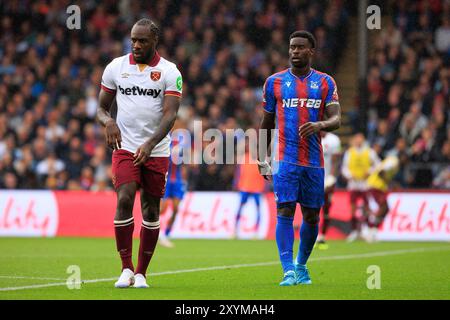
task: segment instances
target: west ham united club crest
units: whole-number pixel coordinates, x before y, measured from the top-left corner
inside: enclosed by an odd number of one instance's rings
[[[161,77],[161,72],[159,71],[151,71],[150,76],[151,80],[155,81],[159,81]]]

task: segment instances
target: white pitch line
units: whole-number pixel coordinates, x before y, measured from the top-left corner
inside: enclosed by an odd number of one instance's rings
[[[309,261],[336,260],[345,260],[357,258],[369,258],[381,256],[385,256],[403,254],[409,253],[426,252],[433,251],[450,250],[450,246],[443,246],[441,247],[422,248],[408,249],[403,249],[395,250],[380,252],[372,252],[360,254],[350,255],[331,256],[327,257],[323,257],[313,258],[309,259]]]
[[[43,277],[39,277],[21,276],[10,276],[0,275],[0,278],[13,279],[20,279],[37,280],[49,280],[60,281],[64,281],[67,279],[59,278]]]
[[[352,259],[367,258],[395,255],[423,252],[450,250],[450,246],[446,246],[444,247],[420,248],[412,249],[396,250],[375,252],[359,254],[312,258],[308,261],[346,260]],[[254,267],[275,265],[281,263],[278,261],[273,261],[269,262],[264,262],[249,264],[242,264],[223,266],[217,266],[200,268],[176,270],[149,274],[150,277],[175,274],[208,271],[231,269],[250,267]],[[65,282],[60,282],[58,283],[53,283],[14,287],[10,287],[0,288],[0,291],[13,291],[29,289],[34,289],[58,286],[64,286],[68,284]],[[81,284],[115,281],[117,277],[109,278],[86,280],[82,280]],[[72,286],[77,283],[71,282]]]

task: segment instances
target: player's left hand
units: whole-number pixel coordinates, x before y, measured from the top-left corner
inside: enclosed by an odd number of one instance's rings
[[[319,132],[322,128],[320,122],[309,122],[305,123],[299,127],[299,133],[301,138],[305,138],[315,133]]]
[[[134,155],[135,160],[134,158],[133,164],[136,166],[139,166],[145,163],[148,159],[149,158],[152,151],[153,147],[147,143],[144,143],[139,147]]]

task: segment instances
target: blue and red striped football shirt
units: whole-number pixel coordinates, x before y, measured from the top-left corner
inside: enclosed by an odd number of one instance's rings
[[[303,123],[322,121],[325,113],[325,108],[332,103],[338,103],[337,87],[333,78],[327,74],[311,69],[310,73],[303,77],[295,76],[290,69],[283,70],[268,77],[264,85],[264,94],[263,105],[265,112],[276,113],[276,127],[278,130],[278,160],[287,162],[302,166],[315,167],[324,167],[323,153],[320,134],[316,133],[306,138],[301,138],[299,134],[299,128]]]
[[[169,166],[167,175],[168,179],[168,182],[175,183],[183,183],[183,178],[181,168],[182,166],[183,150],[185,147],[189,147],[188,143],[191,139],[186,139],[183,134],[179,134],[175,136],[173,134],[171,138],[172,138],[170,146],[170,151]]]

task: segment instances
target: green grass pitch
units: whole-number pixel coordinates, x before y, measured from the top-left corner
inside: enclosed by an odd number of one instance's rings
[[[113,239],[75,238],[0,238],[0,299],[149,299],[161,300],[170,299],[181,300],[198,299],[203,300],[226,299],[264,300],[271,299],[450,299],[450,243],[385,242],[370,244],[362,242],[348,243],[341,241],[329,242],[329,250],[314,250],[308,264],[313,282],[311,286],[278,287],[282,274],[275,241],[241,240],[174,240],[176,247],[171,249],[158,246],[149,269],[149,289],[115,289],[113,285],[120,272],[120,264]],[[67,268],[71,265],[79,266],[83,283],[80,289],[70,289],[65,285],[68,275]],[[379,266],[381,289],[367,289],[368,277],[374,276],[367,270],[370,265]],[[137,239],[134,244],[134,264],[138,245]],[[294,254],[297,250],[298,241],[296,240]]]

